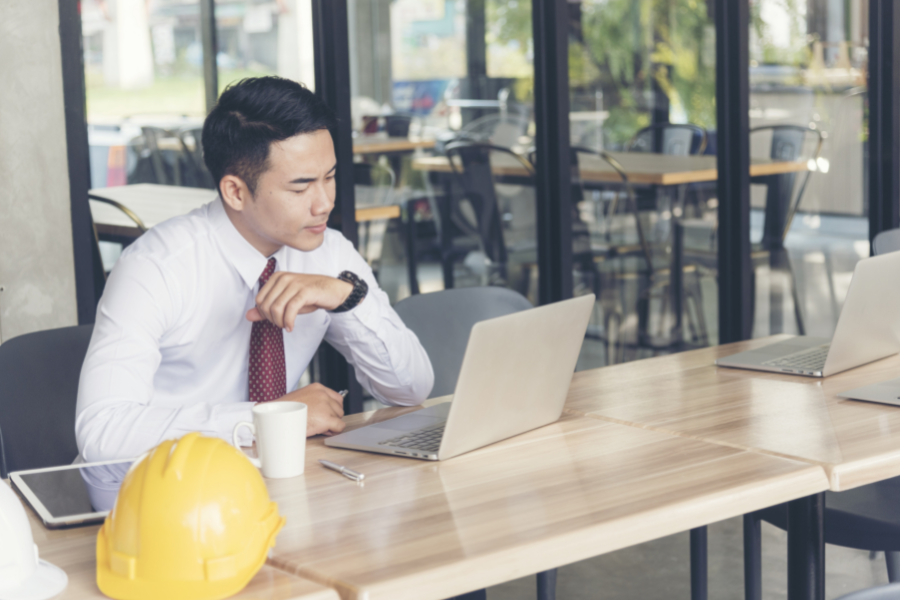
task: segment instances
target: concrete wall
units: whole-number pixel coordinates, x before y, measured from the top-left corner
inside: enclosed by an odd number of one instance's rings
[[[0,173],[0,341],[28,332],[76,324],[77,320],[62,79],[57,0],[2,0],[0,6]]]

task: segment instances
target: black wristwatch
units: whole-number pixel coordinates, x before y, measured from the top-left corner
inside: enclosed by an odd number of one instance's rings
[[[329,312],[338,313],[349,311],[359,305],[366,296],[368,291],[368,286],[365,281],[352,272],[348,271],[343,271],[337,277],[337,279],[344,281],[353,285],[353,290],[342,304]]]

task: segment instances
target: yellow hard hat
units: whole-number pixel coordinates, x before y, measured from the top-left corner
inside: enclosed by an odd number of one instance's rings
[[[213,600],[227,597],[240,591],[259,570],[285,521],[278,513],[277,503],[271,502],[261,474],[241,452],[221,439],[205,437],[195,432],[176,440],[166,440],[134,464],[125,476],[114,507],[100,529],[97,540],[97,584],[103,593],[118,600],[179,600],[184,599]]]

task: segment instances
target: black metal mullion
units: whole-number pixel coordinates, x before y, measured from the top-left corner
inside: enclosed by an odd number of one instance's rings
[[[568,42],[569,11],[567,2],[552,0],[532,0],[532,17],[535,55],[534,60],[536,144],[536,185],[539,304],[546,304],[571,297],[573,293],[572,258],[572,234],[569,117]]]
[[[869,106],[869,230],[870,240],[882,231],[900,227],[900,137],[900,43],[900,9],[893,0],[871,0],[869,5],[870,31],[868,96]]]
[[[207,115],[215,107],[218,97],[218,80],[217,57],[218,50],[217,39],[217,30],[215,14],[215,0],[200,0],[201,28],[201,38],[203,54],[203,62],[205,101]]]
[[[750,255],[749,126],[749,0],[715,0],[718,200],[718,258],[719,312],[719,343],[726,343],[747,339],[751,336],[753,315],[753,275]]]
[[[336,172],[336,197],[335,206],[329,218],[329,227],[338,230],[356,246],[358,242],[356,225],[353,171],[352,126],[350,106],[351,89],[350,80],[348,18],[347,0],[313,0],[312,6],[316,94],[335,112],[338,122],[336,130],[332,132],[338,168]],[[317,354],[319,381],[330,388],[350,390],[345,399],[345,412],[350,414],[362,411],[362,390],[353,372],[341,354],[329,345],[324,345]]]
[[[94,323],[96,308],[103,285],[102,265],[97,268],[100,262],[95,243],[88,194],[91,183],[86,111],[86,98],[84,74],[82,27],[78,3],[67,0],[59,0],[59,27],[62,63],[63,88],[72,232],[76,287],[77,311],[79,324]]]

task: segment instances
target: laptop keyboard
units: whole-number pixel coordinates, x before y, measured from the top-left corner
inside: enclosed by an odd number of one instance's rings
[[[379,442],[378,445],[387,445],[429,452],[438,452],[444,431],[446,422],[442,423],[406,433],[402,435]]]
[[[830,344],[826,344],[818,346],[761,363],[765,366],[787,368],[809,371],[818,371],[823,370],[829,349]]]

